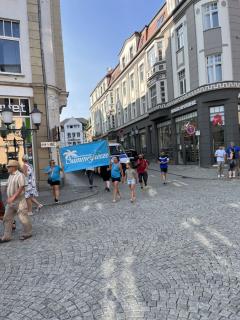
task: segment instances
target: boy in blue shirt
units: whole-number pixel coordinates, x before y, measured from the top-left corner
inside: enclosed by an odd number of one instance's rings
[[[158,160],[160,164],[161,178],[163,180],[163,184],[166,185],[166,181],[167,177],[168,167],[169,159],[165,153],[166,152],[162,152],[160,155],[160,156]]]

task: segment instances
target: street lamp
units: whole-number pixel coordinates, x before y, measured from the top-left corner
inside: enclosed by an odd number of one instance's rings
[[[20,129],[10,128],[10,127],[13,122],[13,112],[11,108],[10,108],[8,104],[6,104],[2,112],[1,111],[2,116],[2,120],[5,126],[0,127],[0,133],[3,138],[6,138],[7,134],[10,133],[19,133],[19,134],[23,140],[24,153],[26,153],[26,150],[25,141],[30,133],[39,130],[40,125],[42,120],[42,112],[38,110],[37,105],[38,104],[34,104],[34,108],[30,114],[33,125],[37,128],[26,128],[25,124],[24,122],[22,126]]]

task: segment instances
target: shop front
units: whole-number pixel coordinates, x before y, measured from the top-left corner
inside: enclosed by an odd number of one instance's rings
[[[27,98],[10,98],[0,97],[0,111],[2,111],[5,105],[9,105],[10,108],[13,112],[13,122],[9,128],[10,130],[7,129],[3,122],[1,118],[0,119],[0,159],[0,179],[7,179],[7,170],[6,166],[9,160],[14,159],[18,160],[22,165],[22,156],[26,153],[29,157],[29,159],[32,164],[34,163],[33,158],[33,151],[32,134],[23,129],[31,129],[30,106],[30,100]],[[14,131],[10,132],[12,128]]]

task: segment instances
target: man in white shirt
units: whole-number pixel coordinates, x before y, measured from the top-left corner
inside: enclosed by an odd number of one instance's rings
[[[215,155],[217,161],[218,167],[218,178],[224,177],[223,171],[226,158],[226,152],[223,146],[221,146],[216,150]]]

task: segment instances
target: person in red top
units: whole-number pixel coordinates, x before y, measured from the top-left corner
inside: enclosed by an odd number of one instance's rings
[[[146,188],[147,185],[148,177],[148,171],[147,173],[148,167],[149,165],[147,160],[145,159],[144,158],[143,154],[139,154],[137,162],[137,170],[140,186],[141,184],[141,189],[143,189],[143,181]]]

